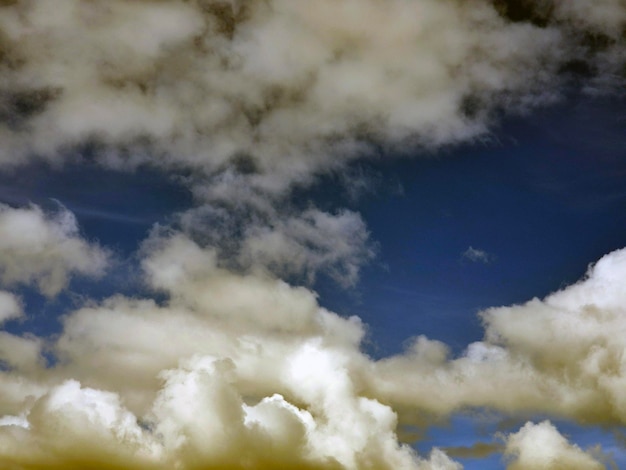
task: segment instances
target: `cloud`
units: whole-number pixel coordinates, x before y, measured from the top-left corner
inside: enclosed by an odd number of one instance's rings
[[[344,286],[354,285],[358,279],[360,268],[374,257],[374,250],[368,243],[368,233],[364,222],[359,214],[349,211],[344,211],[336,215],[330,214],[314,209],[309,209],[299,216],[279,221],[274,227],[250,227],[241,253],[245,264],[253,265],[258,263],[282,274],[304,274],[312,282],[318,271],[325,271]]]
[[[622,377],[619,359],[624,348],[622,334],[624,250],[609,254],[593,266],[584,280],[540,301],[488,310],[481,314],[486,326],[485,340],[470,345],[465,353],[453,359],[446,345],[420,336],[404,355],[373,361],[359,349],[365,330],[358,318],[345,319],[320,307],[313,291],[291,286],[265,272],[235,273],[217,266],[215,253],[179,233],[153,240],[144,247],[143,256],[147,281],[167,296],[160,302],[116,296],[71,312],[64,318],[62,334],[48,347],[59,361],[47,369],[41,359],[41,338],[1,336],[3,360],[11,365],[11,371],[0,376],[4,414],[0,443],[0,462],[15,462],[19,470],[30,470],[55,455],[60,468],[115,459],[129,468],[158,468],[168,465],[183,469],[221,467],[286,468],[296,465],[306,468],[383,468],[461,469],[441,451],[435,450],[427,461],[399,442],[396,432],[398,414],[405,410],[447,416],[469,407],[483,407],[510,414],[540,413],[586,423],[624,423],[626,418],[620,405]],[[598,468],[594,459],[562,438],[548,423],[527,426],[507,438],[505,454],[511,457],[510,468],[554,468],[555,456],[581,465],[575,468]],[[20,449],[40,449],[24,455]]]
[[[537,424],[528,422],[517,432],[507,436],[505,453],[511,460],[506,470],[548,470],[565,468],[575,470],[600,470],[606,468],[590,454],[582,450],[578,446],[570,444],[549,421],[545,421]]]
[[[80,237],[76,220],[72,213],[64,209],[48,217],[38,206],[33,205],[27,208],[12,208],[6,205],[0,205],[0,281],[7,286],[19,284],[35,284],[41,292],[48,296],[54,296],[67,286],[70,278],[74,274],[97,277],[103,274],[108,262],[108,252],[95,244],[91,244]]]
[[[483,250],[474,248],[471,246],[461,255],[462,259],[466,259],[472,262],[478,262],[486,264],[492,261],[494,257],[490,254]]]
[[[585,82],[588,89],[604,86],[624,62],[621,38],[626,10],[622,1],[529,2],[426,0],[318,0],[222,1],[208,0],[58,0],[53,3],[16,0],[0,5],[0,165],[4,170],[41,158],[62,168],[64,161],[85,158],[118,170],[150,165],[180,179],[193,193],[195,205],[168,227],[157,227],[139,249],[142,272],[154,298],[115,295],[101,301],[89,301],[64,315],[60,333],[51,338],[0,333],[0,465],[14,470],[107,468],[152,469],[262,468],[456,470],[462,467],[436,448],[426,460],[397,438],[398,412],[446,416],[469,407],[485,407],[505,413],[540,412],[582,422],[626,423],[622,368],[625,254],[618,251],[600,260],[585,280],[545,299],[482,312],[486,337],[455,358],[442,342],[418,336],[405,353],[375,362],[360,350],[367,329],[357,317],[344,318],[321,307],[313,290],[292,285],[277,276],[314,280],[322,271],[346,286],[356,283],[360,268],[375,254],[361,215],[347,210],[325,211],[288,202],[293,188],[309,186],[318,175],[342,170],[354,157],[378,155],[380,149],[404,153],[456,144],[488,133],[499,111],[521,112],[559,99],[570,70],[585,68],[594,78]],[[0,206],[0,279],[5,286],[34,285],[48,297],[60,293],[75,275],[101,276],[107,265],[108,251],[81,238],[74,215],[65,210],[49,216],[36,206],[20,209]],[[563,440],[549,424],[529,425],[507,438],[506,451],[512,456],[511,469],[534,464],[549,467],[553,454],[573,462],[592,462],[586,454]],[[18,318],[23,314],[15,295],[1,291],[0,322]],[[467,258],[484,262],[489,255],[470,246]],[[55,364],[47,366],[44,355],[53,355]]]
[[[57,161],[86,147],[103,164],[119,167],[148,163],[158,166],[194,168],[210,176],[247,160],[248,181],[259,189],[276,191],[311,178],[316,173],[340,167],[373,142],[395,147],[438,146],[471,139],[487,131],[496,108],[521,109],[544,103],[558,97],[563,66],[576,59],[611,63],[619,59],[619,37],[626,8],[617,0],[567,2],[569,6],[556,5],[547,10],[528,2],[532,14],[511,21],[509,2],[397,1],[383,5],[373,0],[337,2],[327,0],[316,2],[276,0],[269,2],[167,1],[109,1],[61,0],[53,6],[22,0],[2,5],[3,82],[0,107],[3,165],[20,165],[31,154]],[[610,44],[600,54],[579,42],[583,32],[602,34]],[[541,13],[545,22],[529,21]]]
[[[382,360],[376,364],[377,380],[371,381],[377,396],[385,396],[385,400],[398,406],[409,406],[444,415],[469,407],[485,407],[510,413],[539,412],[576,420],[582,423],[623,424],[626,420],[626,414],[621,389],[625,379],[622,357],[626,345],[623,338],[624,291],[622,287],[626,264],[626,250],[618,250],[604,257],[591,267],[585,279],[542,300],[534,299],[522,305],[489,309],[480,314],[486,329],[484,340],[470,345],[460,357],[450,358],[449,349],[442,343],[419,336],[405,354]]]
[[[63,321],[63,332],[50,348],[59,361],[53,368],[15,368],[0,377],[7,383],[12,376],[32,385],[20,395],[2,394],[1,408],[10,411],[0,422],[0,462],[24,470],[41,467],[58,468],[122,466],[129,469],[193,468],[239,468],[386,469],[457,470],[461,467],[436,449],[428,459],[419,458],[410,447],[397,441],[397,414],[387,405],[363,393],[363,375],[368,368],[368,359],[357,348],[365,331],[358,318],[344,319],[318,306],[314,293],[263,274],[236,274],[216,267],[214,254],[180,234],[154,243],[144,250],[146,274],[152,284],[169,294],[161,306],[150,300],[138,300],[119,296],[70,312]],[[0,344],[11,346],[7,338],[0,336]]]
[[[359,213],[347,210],[340,210],[335,213],[309,208],[302,211],[288,207],[252,207],[248,205],[237,207],[203,204],[179,215],[178,226],[187,236],[203,246],[213,248],[219,266],[242,271],[265,270],[298,283],[312,284],[320,273],[327,275],[344,287],[353,287],[358,280],[361,269],[376,256],[376,245],[370,239],[366,224]],[[152,239],[168,232],[168,228],[162,227],[153,231]]]
[[[9,292],[4,291],[0,291],[0,326],[7,321],[15,319],[22,318],[24,314],[20,299],[13,294]]]

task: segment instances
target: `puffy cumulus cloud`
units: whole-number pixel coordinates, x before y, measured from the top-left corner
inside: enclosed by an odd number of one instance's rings
[[[100,468],[107,469],[135,468],[140,469],[159,468],[151,463],[159,449],[146,438],[135,417],[121,406],[119,398],[116,394],[81,387],[78,382],[70,380],[55,387],[33,403],[25,415],[5,420],[0,427],[0,463],[12,469],[35,469],[44,467],[54,469]]]
[[[24,315],[23,309],[19,298],[13,294],[9,292],[4,291],[0,291],[0,326],[4,323],[9,320],[22,318]]]
[[[409,1],[352,0],[307,2],[303,0],[241,1],[203,0],[133,1],[60,0],[53,5],[27,0],[3,2],[0,18],[3,81],[0,103],[2,163],[15,166],[32,153],[57,161],[70,150],[87,148],[103,163],[117,167],[149,162],[158,165],[195,168],[214,175],[232,168],[249,173],[245,180],[253,186],[275,191],[341,164],[364,149],[357,142],[375,142],[404,148],[404,144],[434,146],[469,139],[487,130],[490,111],[497,107],[526,108],[558,96],[559,70],[573,59],[589,59],[587,48],[579,42],[586,32],[609,31],[612,49],[622,50],[621,36],[626,8],[620,0],[603,0],[600,9],[595,1],[555,2],[555,7],[540,9],[541,2],[429,0]],[[511,11],[522,2],[532,11],[548,11],[544,22],[532,21],[533,14],[511,21]]]
[[[461,466],[435,448],[428,459],[419,458],[409,446],[398,442],[396,413],[387,405],[366,394],[364,376],[369,368],[369,360],[357,349],[363,332],[357,319],[343,319],[319,307],[312,292],[263,277],[235,275],[212,265],[213,254],[180,235],[160,242],[146,257],[146,269],[154,284],[169,292],[169,300],[163,304],[118,297],[76,311],[65,317],[63,333],[52,347],[60,363],[38,374],[48,375],[40,390],[0,420],[0,464],[19,470],[83,468],[167,469],[261,468],[460,470]],[[188,300],[202,292],[205,297],[201,302]],[[288,311],[298,320],[285,325]],[[251,308],[260,319],[250,316]]]
[[[62,368],[69,377],[77,376],[88,386],[124,391],[124,397],[134,410],[146,408],[158,386],[157,374],[162,370],[175,367],[180,359],[199,354],[233,358],[241,357],[241,370],[245,370],[248,393],[270,392],[277,381],[278,366],[301,341],[315,337],[322,337],[326,345],[353,352],[356,364],[361,362],[358,345],[364,333],[362,323],[356,318],[344,319],[320,307],[314,294],[305,288],[291,286],[266,274],[236,274],[216,266],[214,252],[200,247],[180,234],[160,241],[152,247],[143,263],[150,283],[168,295],[166,304],[158,305],[154,301],[114,297],[94,306],[87,306],[69,314],[63,320],[64,329],[54,347]]]
[[[166,295],[161,302],[116,296],[69,313],[63,320],[63,332],[46,347],[59,359],[52,368],[41,362],[42,339],[0,336],[0,353],[10,369],[1,374],[0,462],[19,470],[66,468],[188,469],[221,468],[454,469],[462,467],[436,448],[426,461],[398,439],[398,413],[434,413],[444,417],[468,407],[484,407],[512,414],[541,412],[583,422],[625,423],[620,402],[623,299],[622,285],[626,249],[602,258],[582,281],[540,301],[482,312],[486,327],[485,341],[471,344],[461,357],[452,358],[446,344],[419,336],[405,354],[373,362],[359,349],[365,329],[357,318],[344,319],[320,307],[311,290],[286,284],[262,271],[237,274],[218,266],[214,250],[203,248],[179,232],[151,239],[143,248],[143,265],[149,284]],[[603,468],[592,456],[567,443],[549,423],[529,424],[506,438],[504,449],[512,468]],[[476,452],[500,451],[498,446]]]
[[[149,241],[147,245],[149,252],[143,263],[149,283],[155,288],[166,291],[170,296],[171,305],[185,306],[201,313],[207,313],[237,328],[250,329],[249,325],[262,329],[291,332],[314,330],[314,320],[318,307],[315,294],[304,288],[293,288],[283,281],[262,273],[254,273],[241,275],[217,267],[215,252],[209,249],[203,249],[184,235],[176,234],[168,238],[159,238]]]
[[[585,279],[542,300],[534,299],[522,305],[490,309],[480,314],[486,326],[485,340],[470,345],[461,357],[451,358],[446,344],[421,337],[417,338],[405,354],[381,360],[375,366],[378,373],[371,386],[389,402],[401,407],[414,407],[444,415],[468,407],[486,407],[512,413],[521,412],[541,412],[578,420],[583,423],[626,423],[626,415],[622,390],[626,379],[624,356],[626,349],[624,330],[625,303],[623,284],[626,274],[626,250],[619,250],[604,257],[593,266]]]
[[[292,404],[276,393],[253,404],[246,404],[233,381],[237,372],[230,362],[208,357],[199,357],[163,374],[164,384],[150,411],[142,422],[125,408],[116,394],[84,387],[72,379],[52,388],[23,415],[3,418],[0,422],[0,463],[12,469],[28,470],[41,468],[60,469],[96,468],[109,469],[218,469],[268,468],[343,469],[350,468],[432,470],[457,470],[461,468],[436,449],[428,460],[419,459],[408,446],[397,445],[393,432],[393,413],[385,406],[364,400],[354,403],[354,398],[339,396],[347,407],[341,415],[325,416],[323,409],[312,412]],[[349,423],[364,421],[374,428],[350,427]],[[337,434],[337,426],[342,428],[343,433]]]
[[[560,469],[583,470],[600,470],[606,468],[603,464],[596,460],[592,455],[569,443],[550,422],[546,421],[537,424],[527,423],[516,433],[510,434],[506,439],[505,455],[511,459],[506,470],[555,470]]]
[[[561,409],[577,413],[591,420],[626,422],[626,405],[621,392],[626,376],[624,331],[626,327],[624,320],[626,297],[623,286],[626,275],[626,250],[622,249],[605,256],[590,268],[586,278],[578,283],[552,295],[541,301],[535,299],[523,305],[489,310],[483,313],[486,329],[486,339],[490,342],[505,347],[518,357],[523,358],[531,368],[543,376],[558,378],[562,386],[569,385],[557,399],[562,400]]]
[[[14,208],[1,204],[0,209],[0,281],[6,285],[13,285],[21,283],[36,284],[40,291],[48,296],[54,296],[66,287],[72,274],[79,274],[89,276],[99,276],[103,274],[108,262],[108,253],[96,244],[90,244],[80,236],[76,219],[72,213],[64,209],[48,217],[37,205],[26,208]],[[11,302],[2,295],[3,303]]]

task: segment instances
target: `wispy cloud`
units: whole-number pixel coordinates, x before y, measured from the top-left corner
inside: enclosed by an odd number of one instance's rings
[[[492,262],[495,258],[495,256],[481,249],[479,249],[469,246],[468,249],[461,254],[462,259],[477,263],[481,263],[486,264]]]

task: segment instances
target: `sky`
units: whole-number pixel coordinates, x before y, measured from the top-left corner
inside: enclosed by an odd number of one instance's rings
[[[0,3],[0,468],[11,470],[202,470],[221,469],[460,470],[588,470],[626,468],[626,98],[624,92],[626,5],[622,0],[264,0],[13,0]]]

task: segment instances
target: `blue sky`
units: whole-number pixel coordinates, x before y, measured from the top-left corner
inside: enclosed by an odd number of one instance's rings
[[[0,7],[0,29],[7,45],[0,55],[0,397],[0,465],[16,470],[92,468],[138,470],[218,468],[294,468],[362,470],[522,470],[626,468],[625,334],[626,216],[626,100],[623,93],[625,7],[620,0],[557,2],[476,1],[472,5],[450,1],[319,1],[219,2],[62,0],[55,7],[19,0]]]

